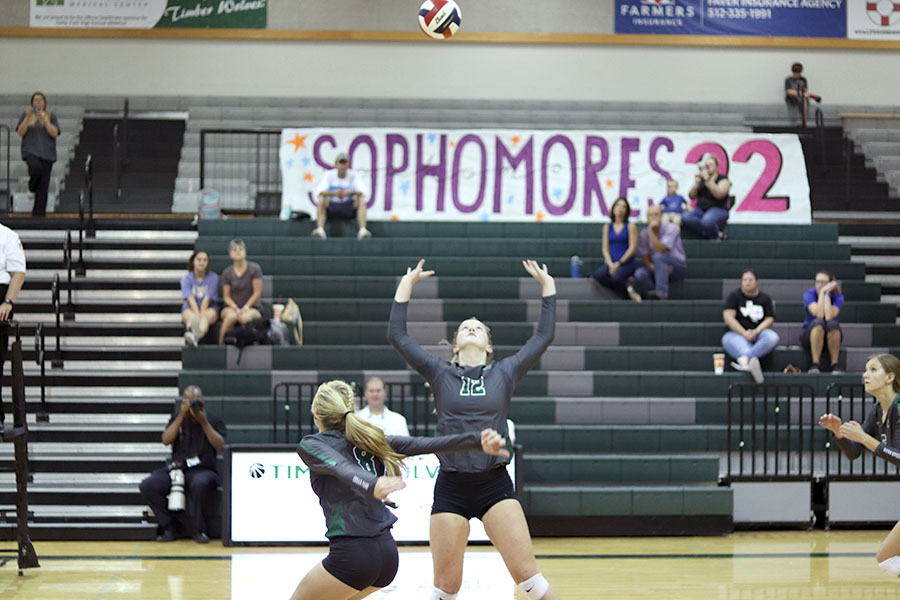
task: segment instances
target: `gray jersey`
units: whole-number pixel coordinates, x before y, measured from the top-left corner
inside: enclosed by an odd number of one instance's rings
[[[377,479],[385,473],[384,464],[380,459],[352,445],[340,431],[326,431],[305,436],[298,446],[297,453],[309,468],[312,489],[319,498],[326,520],[326,537],[330,538],[342,536],[374,537],[390,529],[397,518],[384,504],[373,496]],[[428,438],[420,437],[388,436],[387,441],[394,450],[406,456],[482,448],[480,431],[457,435]]]
[[[896,466],[900,466],[900,410],[898,406],[900,395],[898,395],[889,407],[887,417],[883,422],[883,411],[880,403],[876,401],[869,410],[861,426],[864,432],[879,441],[879,444],[873,453]],[[861,444],[845,438],[835,438],[835,442],[844,454],[851,460],[856,459],[866,447]]]
[[[408,303],[393,302],[388,333],[388,339],[410,366],[424,376],[431,386],[434,395],[439,435],[477,431],[492,427],[508,439],[507,418],[510,403],[516,384],[536,363],[552,341],[555,329],[556,295],[543,297],[541,316],[535,333],[516,354],[488,365],[464,366],[444,361],[430,355],[407,334],[406,321]],[[439,457],[442,471],[482,472],[507,462],[504,458],[477,452],[462,452]]]

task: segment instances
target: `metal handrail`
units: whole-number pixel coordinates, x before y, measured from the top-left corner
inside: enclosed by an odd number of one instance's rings
[[[260,127],[258,128],[233,128],[211,129],[202,129],[200,133],[200,157],[199,180],[199,189],[204,189],[206,186],[205,178],[206,174],[205,164],[206,144],[206,136],[212,134],[281,134],[282,128]],[[259,161],[257,158],[257,179],[259,176]],[[257,149],[259,140],[257,138]]]
[[[827,161],[827,150],[825,133],[824,116],[822,110],[816,105],[815,120],[820,145],[821,157],[821,162],[823,170],[827,170],[828,166]]]
[[[119,124],[115,124],[113,127],[113,166],[115,182],[114,200],[118,201],[121,200],[122,194],[121,172],[120,159],[120,149],[121,145]]]
[[[74,305],[72,299],[72,290],[73,286],[72,277],[73,270],[72,251],[72,239],[71,230],[67,229],[65,233],[63,248],[63,259],[67,274],[67,306],[64,315],[65,320],[74,320],[75,316]]]
[[[84,172],[84,176],[85,188],[87,192],[88,204],[88,217],[86,231],[86,238],[94,238],[96,234],[96,229],[94,219],[93,190],[93,178],[92,155],[88,154],[85,161]]]
[[[85,222],[84,218],[85,214],[84,210],[85,206],[85,191],[81,190],[79,194],[78,209],[79,207],[79,238],[78,242],[79,250],[79,254],[75,272],[77,277],[86,277],[86,265],[84,259]]]
[[[123,108],[121,147],[122,148],[121,167],[124,171],[128,169],[128,154],[127,147],[128,139],[129,107],[129,99],[125,97]]]
[[[9,126],[0,124],[0,135],[5,134],[5,146],[6,150],[5,155],[5,178],[0,177],[6,182],[6,210],[7,214],[13,213],[13,183],[11,177],[10,155],[11,151],[11,129]],[[1,147],[3,142],[0,142]]]
[[[55,369],[58,368],[63,368],[63,359],[61,349],[61,307],[59,287],[60,283],[58,273],[55,273],[51,284],[51,301],[55,317],[56,329],[55,327],[56,341],[56,357],[51,362],[51,367]]]

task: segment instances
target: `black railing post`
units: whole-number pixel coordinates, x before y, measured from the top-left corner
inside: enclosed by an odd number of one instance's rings
[[[74,305],[72,299],[72,289],[73,285],[72,276],[73,269],[72,258],[72,241],[71,230],[66,230],[63,249],[64,253],[64,263],[67,273],[67,304],[64,316],[65,320],[74,320],[75,316]]]
[[[58,273],[54,274],[51,286],[51,300],[55,316],[56,352],[56,356],[51,362],[51,368],[63,368],[64,364],[61,348],[61,314],[59,284],[60,285]]]
[[[113,200],[118,203],[121,199],[122,195],[121,172],[120,157],[120,129],[119,124],[115,124],[113,128],[113,164],[115,187]]]
[[[850,206],[852,184],[851,181],[852,161],[854,150],[854,145],[852,140],[848,135],[845,139],[844,150],[845,156],[845,208],[849,210]]]
[[[36,416],[38,422],[49,422],[49,413],[46,402],[46,382],[45,359],[45,341],[42,323],[38,323],[35,330],[35,363],[39,366],[41,378],[40,381],[40,397],[41,407]]]
[[[205,189],[205,145],[207,130],[201,130],[200,135],[200,154],[199,177],[199,190]]]
[[[79,222],[78,241],[79,245],[78,250],[78,260],[75,269],[75,273],[77,277],[86,277],[86,267],[84,259],[84,245],[85,241],[84,228],[84,189],[79,194]]]
[[[124,101],[123,110],[121,146],[122,153],[121,158],[121,166],[123,170],[128,170],[128,153],[127,149],[128,143],[129,104],[129,99],[125,97]]]
[[[85,183],[85,189],[87,190],[88,208],[88,216],[86,234],[86,238],[94,238],[96,234],[96,229],[94,219],[93,196],[93,179],[92,156],[88,154],[85,161],[84,173]]]

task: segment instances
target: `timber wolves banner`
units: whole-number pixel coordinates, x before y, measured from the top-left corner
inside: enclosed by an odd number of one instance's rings
[[[267,23],[267,0],[30,0],[30,26],[49,28],[158,28],[180,27],[201,28],[265,28]]]
[[[340,151],[349,153],[351,166],[364,180],[370,220],[405,220],[599,222],[608,220],[609,208],[618,196],[627,197],[638,215],[665,195],[667,179],[677,180],[680,193],[686,197],[704,154],[718,157],[721,172],[729,176],[735,201],[729,221],[740,223],[810,223],[811,217],[808,180],[800,140],[795,134],[701,133],[638,131],[599,131],[435,130],[376,128],[362,129],[310,128],[282,130],[280,157],[283,186],[281,218],[288,219],[292,211],[315,212],[317,184]]]
[[[615,32],[619,34],[662,34],[799,37],[847,37],[847,0],[615,0]],[[862,0],[855,0],[860,4],[867,4]]]

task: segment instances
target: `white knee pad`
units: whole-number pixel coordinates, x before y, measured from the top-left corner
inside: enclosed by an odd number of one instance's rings
[[[434,586],[432,594],[428,600],[456,600],[458,594],[451,594],[443,591]]]
[[[889,558],[884,561],[879,563],[879,567],[884,571],[891,574],[896,576],[900,575],[900,556],[894,556]]]
[[[518,586],[529,600],[540,600],[547,592],[550,586],[548,581],[543,576],[541,572],[518,584]]]

